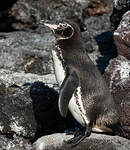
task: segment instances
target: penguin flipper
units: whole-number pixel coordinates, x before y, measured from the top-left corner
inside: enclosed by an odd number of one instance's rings
[[[74,92],[78,85],[78,80],[77,76],[75,72],[72,73],[68,75],[67,74],[61,86],[59,96],[59,100],[58,104],[60,113],[62,117],[66,117],[68,110],[68,105],[71,98]]]

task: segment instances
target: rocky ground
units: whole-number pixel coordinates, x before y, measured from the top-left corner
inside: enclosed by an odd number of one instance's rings
[[[51,51],[54,47],[55,39],[51,32],[42,25],[39,24],[40,20],[53,20],[70,19],[76,22],[79,26],[82,32],[83,44],[89,55],[100,71],[105,78],[110,90],[114,97],[118,108],[122,123],[128,138],[130,138],[130,25],[130,1],[116,0],[47,0],[49,1],[41,0],[13,0],[10,2],[9,0],[5,0],[5,3],[1,3],[0,10],[0,109],[0,150],[58,150],[71,149],[70,145],[66,144],[66,140],[73,136],[70,135],[66,136],[64,132],[67,128],[74,127],[74,121],[71,115],[69,114],[66,119],[61,118],[57,108],[58,94],[58,88],[54,73],[52,60],[51,57]],[[121,137],[96,134],[92,134],[89,138],[83,141],[80,145],[75,148],[78,150],[84,150],[88,149],[97,150],[105,149],[109,150],[128,150],[130,146],[130,141]],[[36,141],[33,145],[30,143]],[[51,109],[47,106],[51,105]]]

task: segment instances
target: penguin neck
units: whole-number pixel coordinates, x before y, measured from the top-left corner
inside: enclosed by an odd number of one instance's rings
[[[57,41],[56,44],[62,51],[63,53],[66,52],[67,52],[67,53],[72,51],[72,49],[75,50],[79,47],[80,49],[81,45],[81,42],[79,38],[79,40],[71,38],[70,39],[60,40]]]

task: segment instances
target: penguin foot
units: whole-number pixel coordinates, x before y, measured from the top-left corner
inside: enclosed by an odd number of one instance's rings
[[[85,136],[82,134],[81,134],[77,136],[70,139],[70,141],[69,139],[67,143],[70,144],[72,144],[72,146],[76,146],[80,141],[81,143],[80,139],[83,139],[81,138]]]
[[[84,132],[81,133],[80,131],[80,134],[75,134],[74,137],[69,140],[68,141],[67,143],[72,145],[72,147],[75,147],[77,145],[87,137],[89,137],[91,133],[92,129],[91,127],[87,127],[85,132],[83,133]]]
[[[66,135],[72,135],[73,133],[74,137],[76,137],[80,135],[84,133],[83,132],[79,130],[80,131],[72,131],[66,132]]]

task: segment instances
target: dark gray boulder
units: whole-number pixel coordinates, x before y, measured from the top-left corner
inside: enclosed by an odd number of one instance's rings
[[[37,33],[25,32],[13,32],[9,33],[0,33],[0,68],[4,69],[8,69],[12,71],[22,72],[20,71],[22,71],[26,73],[32,73],[41,75],[45,74],[52,73],[52,69],[51,52],[52,47],[53,49],[54,42],[54,38],[51,34],[51,32],[47,32],[43,35]],[[45,30],[44,26],[43,28],[43,32]]]
[[[22,140],[26,139],[30,140],[33,139],[37,129],[37,125],[36,121],[34,117],[34,112],[32,100],[30,96],[30,86],[28,83],[27,86],[19,86],[29,82],[32,83],[39,80],[53,87],[56,83],[54,74],[47,75],[41,76],[34,74],[29,73],[23,74],[25,73],[12,72],[8,70],[0,69],[1,78],[0,83],[0,130],[0,134],[6,136],[7,136],[7,138],[5,142],[3,137],[0,141],[5,143],[6,143],[6,147],[7,146],[11,145],[8,143],[14,143],[13,145],[17,147],[17,138],[23,138]],[[26,147],[24,143],[23,141],[23,146]],[[15,134],[16,136],[15,140],[14,138]],[[2,149],[3,147],[4,149],[4,144],[3,145]]]
[[[0,109],[0,134],[7,136],[7,135],[12,139],[8,141],[11,141],[17,148],[17,138],[22,137],[30,139],[34,137],[37,127],[36,121],[35,121],[33,109],[32,100],[30,96],[30,86],[27,86],[20,88],[23,84],[28,83],[32,83],[39,80],[43,82],[52,87],[56,84],[55,76],[53,74],[50,50],[53,46],[53,42],[54,38],[47,31],[45,37],[37,33],[25,32],[12,32],[10,33],[0,33],[1,37],[0,42],[0,61],[1,59],[0,68]],[[10,142],[6,142],[6,146],[10,146]],[[14,135],[17,135],[13,142],[12,140]],[[5,142],[2,141],[3,137],[0,142]],[[5,141],[9,140],[7,138]],[[51,42],[51,44],[48,43]]]
[[[111,24],[113,31],[116,30],[119,24],[122,19],[123,14],[124,14],[128,11],[130,10],[130,1],[128,0],[114,0],[113,3],[113,12],[110,18],[111,22]]]
[[[123,126],[126,131],[128,137],[130,138],[130,93],[130,61],[123,56],[120,56],[120,55],[112,60],[111,60],[108,66],[105,71],[104,76],[108,85],[110,90],[112,93],[114,97],[114,99],[117,105],[121,120]]]
[[[107,66],[109,62],[109,60],[117,56],[116,49],[115,45],[114,44],[113,35],[111,30],[111,26],[110,17],[112,13],[113,9],[113,4],[111,0],[107,1],[103,0],[104,1],[99,1],[93,0],[89,2],[88,7],[85,7],[87,8],[83,10],[83,19],[85,27],[84,28],[84,32],[82,32],[84,47],[90,55],[91,57],[92,55],[92,59],[98,67],[101,73],[103,74],[105,69]]]
[[[40,20],[44,19],[45,20],[53,20],[69,19],[75,20],[76,22],[80,23],[82,19],[82,9],[80,4],[72,0],[48,0],[50,1],[40,0],[36,1],[30,0],[18,0],[17,2],[12,8],[10,12],[10,15],[15,18],[16,21],[12,24],[13,28],[19,30],[24,29],[26,30],[27,28],[34,29],[38,26]]]
[[[34,117],[33,109],[32,100],[30,97],[30,86],[25,87],[22,89],[16,88],[12,85],[20,85],[24,84],[28,82],[32,83],[39,80],[40,82],[40,80],[49,85],[53,85],[52,86],[56,83],[54,75],[39,76],[37,75],[30,74],[16,73],[12,73],[8,71],[2,70],[0,70],[1,77],[1,81],[2,81],[0,85],[0,89],[2,89],[0,97],[0,109],[1,107],[0,114],[0,118],[1,132],[4,133],[15,133],[22,136],[27,137],[29,138],[34,136],[36,129],[36,123]],[[50,80],[50,84],[49,82]],[[3,94],[2,92],[3,90]]]
[[[127,58],[129,61],[130,59],[130,11],[127,11],[123,16],[121,21],[117,29],[117,30],[114,31],[114,38],[115,42],[118,52],[118,54],[123,56]]]
[[[114,150],[129,150],[130,142],[129,140],[116,136],[112,136],[97,134],[91,134],[91,136],[87,138],[78,145],[77,146],[72,148],[70,144],[67,144],[67,140],[68,140],[74,136],[62,134],[53,134],[51,135],[50,135],[42,137],[35,142],[32,150],[67,150],[65,149],[69,150],[73,149],[80,150]]]
[[[0,135],[0,149],[3,150],[28,150],[32,149],[32,146],[29,142],[29,141],[16,135],[14,135],[13,139],[11,139],[8,137],[4,135]]]

